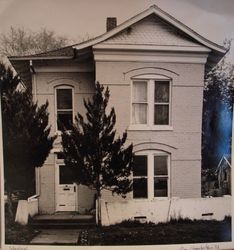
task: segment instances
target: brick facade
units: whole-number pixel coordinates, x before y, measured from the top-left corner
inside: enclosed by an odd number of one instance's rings
[[[74,90],[74,112],[85,113],[82,99],[92,96],[95,80],[110,88],[110,97],[109,108],[114,106],[117,117],[116,131],[121,134],[128,129],[128,143],[133,143],[135,150],[161,150],[170,154],[170,174],[169,178],[170,184],[169,197],[192,198],[201,197],[201,133],[204,75],[207,53],[197,53],[196,48],[203,48],[203,46],[177,33],[176,29],[163,22],[159,18],[150,16],[135,24],[130,28],[99,44],[101,45],[122,45],[126,44],[139,45],[161,45],[182,47],[188,46],[195,51],[185,52],[178,51],[176,52],[134,51],[94,48],[94,64],[80,63],[71,60],[70,64],[64,61],[51,63],[46,67],[42,64],[35,64],[35,69],[39,71],[34,78],[32,91],[39,103],[49,102],[50,123],[52,127],[52,135],[55,131],[55,87],[61,84],[72,86]],[[133,77],[146,74],[161,75],[171,78],[171,129],[167,130],[132,130],[130,125],[131,109],[131,83]],[[52,152],[40,171],[40,192],[39,205],[41,213],[53,213],[55,209],[55,154]],[[87,191],[83,186],[78,191],[78,210],[82,213],[93,206],[94,192]],[[123,201],[119,196],[113,196],[109,191],[103,191],[103,199],[107,201]],[[132,193],[128,193],[126,200],[132,200]],[[59,142],[55,145],[59,147]]]

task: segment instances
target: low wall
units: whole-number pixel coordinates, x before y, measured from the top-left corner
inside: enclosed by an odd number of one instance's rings
[[[31,199],[29,200],[19,200],[18,203],[15,220],[15,222],[17,222],[22,225],[26,225],[28,223],[28,219],[30,215],[32,217],[37,214],[38,214],[38,199]]]
[[[32,217],[37,214],[38,214],[38,199],[35,199],[28,201],[28,212],[31,217]]]
[[[177,219],[182,218],[211,220],[211,219],[218,220],[223,220],[225,216],[231,216],[231,196],[227,197],[195,198],[181,199],[175,198],[164,200],[154,200],[152,201],[136,200],[113,202],[105,202],[103,199],[101,202],[101,211],[102,225],[106,226],[114,224],[119,223],[125,220],[137,220],[156,223],[169,221],[172,219]]]

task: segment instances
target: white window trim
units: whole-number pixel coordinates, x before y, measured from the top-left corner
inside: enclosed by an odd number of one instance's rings
[[[133,77],[131,80],[131,92],[130,113],[130,125],[128,129],[131,130],[151,130],[168,131],[172,131],[173,129],[171,115],[172,117],[172,79],[162,75],[146,74],[148,75],[142,75]],[[169,124],[167,125],[155,125],[154,122],[154,82],[158,80],[162,81],[164,80],[169,82]],[[133,82],[135,82],[136,81],[147,81],[147,124],[133,124],[133,119],[132,115],[133,109]]]
[[[170,177],[171,173],[170,168],[171,164],[170,163],[170,154],[162,151],[156,150],[143,150],[145,151],[141,151],[134,154],[137,156],[143,155],[147,156],[147,183],[148,197],[146,198],[134,198],[133,195],[133,191],[132,194],[132,199],[137,202],[138,201],[150,200],[153,201],[162,200],[166,200],[170,199],[170,187],[171,189],[170,181]],[[167,178],[167,197],[154,197],[154,176],[155,178],[154,171],[154,156],[167,156],[167,169],[168,173]]]
[[[57,89],[71,89],[72,91],[72,120],[73,124],[75,120],[74,107],[74,87],[69,85],[58,85],[60,86],[55,86],[54,90],[55,102],[54,109],[55,107],[55,113],[54,111],[55,115],[54,119],[55,121],[55,134],[60,135],[61,135],[61,131],[59,129],[58,131],[57,118],[57,110],[58,112],[57,107]]]

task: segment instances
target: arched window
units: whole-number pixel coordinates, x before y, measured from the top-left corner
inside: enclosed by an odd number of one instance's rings
[[[131,126],[137,128],[142,128],[149,129],[158,127],[165,127],[171,125],[171,84],[172,80],[170,78],[160,75],[155,75],[142,75],[132,78],[132,109]]]
[[[140,198],[151,199],[160,198],[164,197],[165,198],[169,197],[169,188],[170,160],[170,156],[167,152],[152,150],[147,150],[136,153],[134,157],[133,172],[133,198]]]
[[[59,132],[64,126],[68,131],[71,127],[72,122],[73,124],[73,118],[74,114],[73,109],[73,88],[70,86],[63,85],[65,86],[59,86],[55,88],[55,110],[57,129]]]

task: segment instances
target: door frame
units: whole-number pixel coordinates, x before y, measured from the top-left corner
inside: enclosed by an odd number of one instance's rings
[[[58,209],[58,200],[59,184],[59,166],[64,165],[65,165],[64,160],[62,159],[58,159],[58,154],[56,154],[55,165],[55,212],[59,212],[62,211]],[[79,211],[78,210],[78,187],[76,183],[74,183],[74,187],[76,188],[75,203],[75,212]]]

